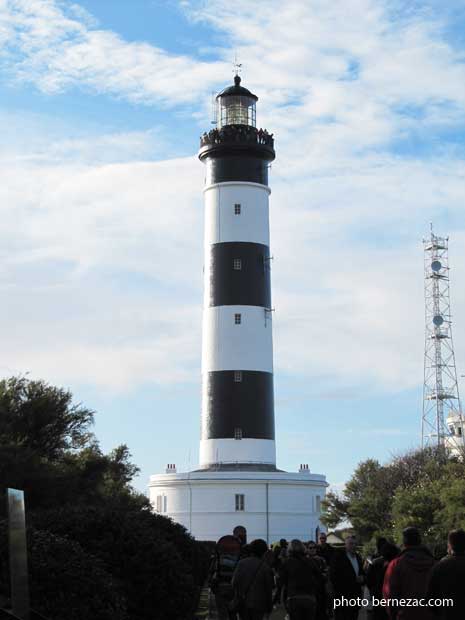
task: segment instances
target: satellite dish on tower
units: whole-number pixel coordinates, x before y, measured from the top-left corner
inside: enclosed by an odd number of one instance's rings
[[[437,272],[438,272],[442,269],[442,265],[440,261],[439,260],[435,260],[431,263],[431,267],[432,271]]]
[[[435,315],[433,319],[433,322],[435,326],[440,327],[444,322],[444,320],[442,316],[440,315]]]

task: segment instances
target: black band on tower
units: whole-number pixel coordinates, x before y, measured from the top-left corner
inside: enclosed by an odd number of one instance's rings
[[[208,158],[206,161],[206,185],[218,183],[237,181],[259,183],[257,184],[268,185],[268,168],[269,162],[258,157],[242,156],[226,156],[219,158]]]
[[[236,432],[240,430],[242,438],[264,439],[275,440],[274,419],[273,373],[254,371],[241,371],[240,381],[236,381],[237,377],[237,371],[214,371],[207,374],[204,378],[204,408],[202,416],[202,439],[236,438]]]
[[[212,245],[210,259],[210,306],[235,305],[242,305],[259,306],[270,309],[271,303],[270,268],[269,247],[263,244],[244,242],[226,242]]]

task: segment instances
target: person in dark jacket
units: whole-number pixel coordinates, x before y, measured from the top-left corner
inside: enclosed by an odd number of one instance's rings
[[[318,570],[319,578],[318,588],[316,594],[316,620],[326,620],[328,616],[328,610],[330,610],[332,615],[332,600],[330,597],[328,587],[328,567],[323,557],[317,555],[317,546],[314,541],[310,541],[305,544],[306,550],[306,556],[310,562],[313,562]]]
[[[295,539],[290,542],[289,557],[283,566],[282,573],[282,578],[285,601],[290,620],[314,620],[316,613],[316,601],[317,593],[321,587],[322,577],[315,562],[306,557],[305,545],[299,540]]]
[[[421,544],[421,537],[417,528],[409,527],[403,531],[403,550],[400,556],[390,562],[386,571],[383,587],[383,596],[389,602],[388,613],[391,620],[432,620],[433,616],[428,608],[417,606],[401,606],[395,602],[404,599],[418,599],[426,598],[426,593],[431,571],[435,561],[428,549]]]
[[[251,555],[239,561],[234,573],[232,580],[232,584],[235,595],[238,599],[243,601],[239,614],[241,620],[263,620],[264,616],[272,611],[273,572],[265,558],[268,548],[267,544],[264,540],[258,539],[251,542],[249,546]]]
[[[317,547],[317,555],[323,558],[328,566],[330,566],[335,549],[327,542],[327,535],[325,532],[321,532],[319,536],[319,543]]]
[[[356,540],[355,536],[348,536],[345,540],[345,549],[334,553],[330,569],[330,577],[334,593],[335,604],[340,603],[342,598],[351,600],[362,599],[362,586],[364,582],[364,578],[363,561],[361,557],[356,551]],[[354,605],[352,606],[339,604],[335,609],[335,616],[336,620],[356,620],[358,616],[360,605]]]
[[[373,559],[366,569],[366,584],[370,592],[372,599],[376,599],[377,603],[383,598],[383,586],[385,573],[390,561],[400,554],[400,549],[395,545],[380,537],[377,541],[377,547],[379,555]],[[385,607],[379,604],[374,604],[372,612],[372,620],[388,620],[388,615]]]
[[[279,544],[275,547],[273,551],[274,555],[274,562],[273,566],[275,573],[276,591],[273,600],[273,605],[277,605],[281,604],[282,590],[282,580],[281,576],[282,568],[284,562],[287,558],[288,550],[288,543],[286,539],[280,539]]]
[[[440,562],[433,567],[427,593],[427,598],[438,599],[453,599],[453,606],[442,605],[441,607],[433,607],[431,610],[436,618],[443,620],[463,620],[465,617],[465,531],[461,529],[451,531],[448,536],[448,556],[444,557]]]

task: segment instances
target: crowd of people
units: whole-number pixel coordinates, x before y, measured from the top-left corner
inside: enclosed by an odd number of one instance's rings
[[[448,555],[438,562],[422,542],[419,530],[413,527],[404,529],[402,549],[384,538],[377,539],[377,552],[365,561],[357,550],[357,541],[354,535],[347,536],[343,548],[335,548],[328,543],[325,532],[320,534],[318,544],[314,541],[303,542],[296,539],[289,542],[283,539],[270,548],[264,540],[258,539],[247,545],[245,529],[240,527],[234,530],[233,535],[238,542],[239,555],[230,557],[229,568],[221,574],[221,555],[215,552],[210,572],[210,582],[216,598],[219,620],[264,620],[271,615],[274,609],[282,607],[288,620],[357,620],[362,607],[366,608],[367,618],[373,620],[465,620],[465,530],[455,530],[448,533]]]
[[[201,138],[201,146],[231,142],[244,142],[261,144],[273,147],[274,141],[273,134],[268,133],[267,129],[258,129],[252,126],[239,124],[224,125],[219,129],[214,128],[208,132],[204,132]]]

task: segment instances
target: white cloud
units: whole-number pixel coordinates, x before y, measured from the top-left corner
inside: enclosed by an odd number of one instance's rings
[[[185,56],[171,54],[146,43],[128,42],[112,31],[99,29],[86,12],[81,11],[79,5],[71,5],[50,0],[4,0],[0,6],[0,44],[3,40],[4,54],[10,74],[20,81],[33,84],[45,93],[54,94],[73,87],[77,87],[96,93],[108,93],[134,102],[172,104],[191,102],[198,99],[208,84],[214,84],[226,71],[224,63],[207,63]]]

